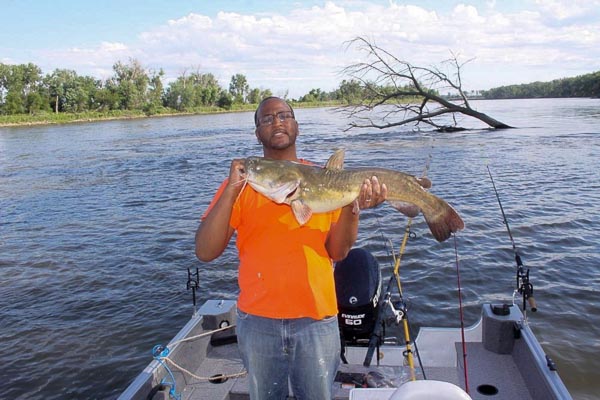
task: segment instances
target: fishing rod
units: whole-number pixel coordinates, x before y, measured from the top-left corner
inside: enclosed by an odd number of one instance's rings
[[[413,382],[416,378],[414,367],[414,360],[407,312],[402,289],[399,272],[400,264],[402,256],[404,253],[408,239],[414,235],[410,229],[412,222],[412,218],[408,218],[407,224],[399,253],[395,261],[393,276],[395,278],[400,296],[402,307],[402,316],[401,320],[403,325],[403,330],[405,339],[406,355],[410,370],[410,377]],[[421,362],[419,353],[417,351],[417,356],[421,364]],[[416,349],[416,342],[415,347]]]
[[[412,218],[409,218],[405,230],[397,258],[392,250],[392,254],[394,261],[393,275],[389,279],[382,306],[388,303],[394,315],[396,324],[402,322],[404,335],[405,339],[406,355],[410,370],[410,378],[413,382],[416,379],[411,337],[406,304],[404,300],[399,271],[401,259],[404,253],[409,238],[414,237],[414,232],[411,231]],[[369,366],[378,340],[380,336],[382,310],[380,310],[376,324],[375,330],[370,338],[369,345],[363,366]],[[401,309],[397,310],[391,302],[391,287],[394,279],[399,292]],[[426,378],[425,373],[417,346],[415,341],[414,345],[419,363],[425,380]],[[432,158],[430,153],[421,176],[426,177],[430,164]],[[377,217],[378,224],[381,225]]]
[[[455,259],[457,281],[457,285],[459,304],[460,326],[461,336],[461,342],[463,355],[464,375],[465,387],[465,391],[469,394],[468,370],[467,357],[467,349],[465,336],[464,319],[461,284],[460,277],[458,250],[456,236],[453,232]]]
[[[395,262],[393,273],[393,277],[395,277],[396,282],[399,293],[402,306],[402,321],[405,340],[407,359],[409,365],[411,380],[414,381],[416,380],[414,365],[414,360],[412,348],[412,343],[409,324],[406,304],[404,300],[403,292],[399,272],[401,259],[404,253],[409,238],[414,237],[414,233],[410,229],[412,222],[412,218],[408,218],[407,224],[399,252]],[[425,372],[416,342],[414,342],[414,345],[419,363],[420,364],[424,379],[426,379]],[[423,171],[422,176],[426,177],[429,169],[432,157],[430,152]]]
[[[511,232],[510,227],[503,208],[489,165],[486,165],[493,187],[502,215],[512,246],[517,266],[516,283],[518,293],[522,295],[522,308],[525,313],[527,308],[527,303],[529,303],[532,312],[536,312],[537,308],[535,300],[533,296],[533,286],[529,280],[529,269],[524,266],[521,258],[517,250],[514,239]]]
[[[400,261],[409,237],[413,237],[414,233],[410,229],[412,218],[409,217],[398,258],[392,253],[395,261],[394,266],[393,273],[388,282],[376,321],[375,329],[371,335],[363,366],[368,367],[370,365],[375,349],[378,348],[381,336],[383,315],[385,305],[389,306],[395,318],[396,325],[403,324],[403,332],[405,337],[406,355],[410,370],[410,377],[412,381],[416,380],[414,365],[413,351],[412,351],[406,304],[404,300],[401,285],[399,274]],[[391,297],[392,284],[395,281],[399,291],[400,299],[400,306],[398,310],[392,302]],[[422,366],[418,351],[417,356]],[[377,360],[379,363],[379,351]]]

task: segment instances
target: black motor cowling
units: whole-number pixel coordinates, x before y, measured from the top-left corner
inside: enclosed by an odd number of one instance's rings
[[[379,309],[378,305],[381,293],[381,272],[378,262],[371,253],[361,248],[353,248],[345,259],[336,263],[334,271],[338,310],[338,323],[343,337],[346,342],[355,343],[360,339],[369,339],[376,323]]]

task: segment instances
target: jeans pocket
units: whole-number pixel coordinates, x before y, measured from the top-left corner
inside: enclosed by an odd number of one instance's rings
[[[337,315],[326,317],[320,320],[315,321],[312,332],[318,336],[328,336],[333,335],[337,337],[339,336],[339,329],[338,324]]]

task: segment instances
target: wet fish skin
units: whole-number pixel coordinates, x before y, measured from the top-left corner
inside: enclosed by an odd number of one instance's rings
[[[381,184],[385,184],[387,188],[387,196],[386,201],[399,211],[411,217],[415,217],[420,209],[434,237],[440,242],[446,240],[452,233],[464,228],[464,223],[459,215],[447,202],[424,190],[432,185],[428,179],[419,178],[397,171],[381,168],[361,168],[343,169],[344,150],[338,150],[330,158],[324,168],[290,161],[274,160],[257,157],[250,157],[244,160],[245,179],[255,190],[279,204],[285,203],[290,205],[298,223],[302,225],[308,221],[313,213],[328,212],[350,204],[357,198],[364,180],[376,176]]]

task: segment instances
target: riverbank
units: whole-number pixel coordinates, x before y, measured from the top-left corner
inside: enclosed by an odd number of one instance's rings
[[[95,122],[101,121],[151,118],[181,116],[201,114],[212,114],[245,111],[246,109],[242,107],[230,110],[219,109],[215,107],[198,110],[182,112],[167,110],[157,113],[149,114],[142,111],[120,111],[98,112],[72,113],[45,113],[33,115],[22,114],[18,115],[0,116],[0,127],[15,127],[24,126],[47,125]]]
[[[140,111],[121,111],[119,110],[104,112],[64,113],[43,113],[32,115],[27,114],[9,115],[0,116],[0,127],[11,127],[64,124],[79,123],[85,123],[101,121],[152,118],[182,116],[209,114],[216,114],[249,111],[254,111],[258,104],[244,104],[235,106],[230,109],[224,109],[216,107],[206,107],[188,111],[177,111],[169,109],[162,109],[157,112],[151,114]],[[333,106],[340,106],[341,102],[329,101],[327,102],[318,102],[304,103],[292,102],[293,108],[309,108]]]

